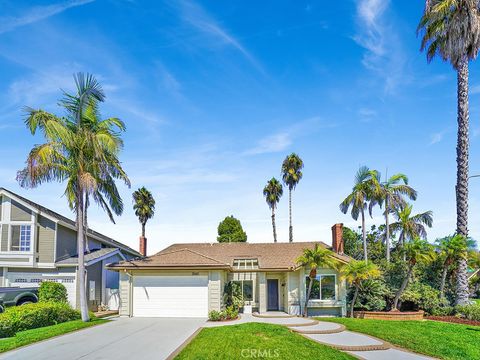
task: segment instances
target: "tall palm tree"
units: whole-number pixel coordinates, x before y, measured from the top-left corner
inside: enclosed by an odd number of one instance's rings
[[[151,192],[144,187],[141,187],[133,193],[133,207],[135,214],[138,218],[142,228],[142,237],[145,237],[145,228],[146,224],[149,219],[153,218],[155,210],[155,201]]]
[[[289,190],[289,242],[293,242],[293,236],[292,213],[292,190],[294,190],[296,186],[302,178],[303,174],[301,170],[304,168],[304,164],[301,158],[295,153],[292,153],[286,157],[283,162],[281,171],[284,184],[288,186]]]
[[[425,10],[417,29],[417,33],[422,33],[421,50],[426,50],[428,63],[438,54],[445,61],[449,61],[457,73],[457,145],[456,149],[457,155],[456,207],[457,218],[456,233],[468,238],[468,184],[469,176],[468,172],[469,152],[469,97],[468,93],[469,69],[469,61],[477,58],[480,45],[480,13],[478,0],[427,0]],[[467,263],[465,257],[461,257],[458,261],[458,268],[456,292],[456,302],[461,305],[468,303],[468,296]]]
[[[316,243],[313,249],[307,248],[303,250],[303,254],[299,257],[298,257],[296,261],[299,266],[302,266],[309,270],[309,283],[304,306],[303,312],[303,316],[306,317],[307,315],[307,309],[308,303],[311,293],[313,282],[316,278],[318,268],[336,268],[338,264],[334,257],[332,251],[323,247]]]
[[[351,215],[354,220],[357,220],[360,214],[362,225],[362,236],[364,251],[364,260],[368,261],[366,229],[365,218],[365,212],[368,208],[370,216],[372,216],[372,206],[368,206],[369,202],[374,201],[379,198],[379,192],[378,171],[372,170],[365,166],[360,167],[355,176],[354,185],[351,192],[342,202],[339,207],[342,212],[346,214],[351,206]]]
[[[358,295],[361,284],[365,280],[374,278],[379,277],[381,273],[377,265],[371,262],[368,262],[356,260],[352,260],[346,265],[341,269],[341,277],[354,286],[355,290],[350,307],[350,315],[353,319],[354,315],[354,308]]]
[[[433,224],[433,214],[431,210],[423,213],[412,215],[413,206],[407,204],[399,209],[394,209],[394,214],[396,221],[390,225],[393,234],[399,233],[399,240],[402,247],[405,246],[406,241],[414,239],[418,237],[425,239],[427,235],[426,226],[430,228]]]
[[[384,201],[385,203],[385,209],[384,213],[385,221],[385,232],[386,254],[386,259],[388,263],[390,260],[390,231],[389,214],[393,212],[406,204],[404,197],[405,196],[412,200],[416,200],[418,192],[408,185],[408,177],[403,174],[399,173],[392,176],[385,181],[380,183],[379,190],[379,199],[376,199],[382,207]]]
[[[115,184],[115,179],[120,179],[129,184],[128,179],[120,164],[117,155],[121,147],[120,137],[115,135],[110,126],[101,127],[95,130],[88,124],[87,113],[86,109],[94,103],[104,101],[105,96],[100,85],[92,75],[79,73],[74,76],[76,87],[76,93],[72,94],[64,93],[64,97],[59,103],[66,111],[66,117],[60,117],[42,110],[27,108],[27,117],[25,123],[33,136],[37,131],[41,132],[46,142],[40,145],[35,145],[29,154],[26,163],[26,167],[18,172],[17,178],[21,186],[31,188],[52,181],[66,182],[65,194],[69,204],[76,214],[78,265],[78,284],[81,315],[83,321],[89,321],[85,283],[85,266],[84,262],[85,240],[84,214],[86,198],[90,196],[109,212],[119,213],[123,210],[122,203]]]
[[[466,238],[463,236],[458,234],[453,236],[449,236],[436,240],[436,247],[443,264],[442,274],[440,286],[440,298],[444,297],[444,292],[447,275],[450,268],[459,258],[464,257],[468,254],[468,251],[473,249],[476,243],[471,239]]]
[[[426,263],[432,260],[434,256],[433,246],[429,244],[427,240],[416,237],[412,239],[409,243],[406,243],[402,249],[402,251],[405,255],[405,258],[407,262],[407,272],[401,285],[396,294],[394,300],[393,309],[394,311],[398,310],[398,304],[401,296],[405,290],[412,275],[415,267],[418,263]]]
[[[275,210],[283,194],[283,188],[281,183],[277,179],[273,177],[273,178],[269,180],[263,190],[263,194],[265,197],[267,203],[272,212],[271,218],[272,222],[274,242],[277,242],[277,238],[275,218]]]

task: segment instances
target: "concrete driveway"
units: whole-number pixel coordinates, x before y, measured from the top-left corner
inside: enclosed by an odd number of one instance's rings
[[[74,359],[90,360],[113,359],[117,360],[148,359],[164,359],[169,355],[192,334],[205,323],[206,319],[178,318],[115,318],[109,323],[100,325],[24,347],[1,355],[0,359],[57,360]]]

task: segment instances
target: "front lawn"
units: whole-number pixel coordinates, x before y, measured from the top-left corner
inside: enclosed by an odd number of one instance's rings
[[[100,319],[93,319],[89,322],[84,322],[81,320],[76,320],[45,327],[17,332],[15,336],[7,338],[0,339],[0,353],[2,353],[20,347],[61,335],[85,328],[101,324],[108,322],[108,320]]]
[[[443,359],[453,359],[457,360],[474,359],[480,359],[480,327],[474,326],[441,322],[425,320],[426,321],[395,321],[364,319],[336,318],[319,318],[319,320],[340,323],[346,326],[348,330],[371,335],[387,341],[393,344],[415,352]]]
[[[473,301],[480,305],[480,299],[473,299]]]
[[[175,359],[179,360],[198,359],[204,360],[215,359],[270,358],[287,359],[346,360],[355,358],[332,348],[314,342],[290,330],[283,326],[257,323],[247,323],[238,325],[223,326],[211,328],[204,328],[200,332]]]

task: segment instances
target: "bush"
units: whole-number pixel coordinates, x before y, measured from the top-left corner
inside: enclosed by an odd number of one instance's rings
[[[426,284],[418,282],[414,282],[407,287],[406,291],[402,294],[401,301],[410,303],[429,314],[440,314],[443,312],[442,308],[450,307],[448,306],[448,302],[445,298],[441,299],[439,297],[439,291]],[[451,311],[447,309],[446,312]]]
[[[478,303],[474,304],[461,306],[457,306],[456,309],[457,313],[462,317],[467,319],[470,320],[480,321],[480,305]]]
[[[388,297],[389,291],[385,283],[382,279],[370,279],[362,282],[360,287],[358,296],[355,308],[357,309],[369,311],[380,311],[385,310],[386,304],[385,297]],[[349,295],[350,303],[353,296],[354,289],[352,288]]]
[[[234,281],[230,281],[225,284],[224,289],[224,301],[227,308],[229,307],[233,307],[238,310],[239,308],[243,306],[244,302],[243,303],[242,291],[241,287],[239,283]]]
[[[225,310],[219,311],[217,311],[213,310],[209,312],[209,320],[212,321],[234,320],[238,318],[238,313],[239,313],[238,309],[233,306],[227,306]]]
[[[42,302],[7,308],[5,312],[0,315],[0,338],[13,336],[16,332],[43,327],[74,320],[80,319],[81,317],[79,312],[71,308],[67,303],[61,302],[57,303],[51,302]]]
[[[59,302],[66,303],[68,300],[67,291],[64,285],[59,283],[54,282],[50,282],[42,282],[40,286],[38,291],[39,297],[39,301],[44,302]]]

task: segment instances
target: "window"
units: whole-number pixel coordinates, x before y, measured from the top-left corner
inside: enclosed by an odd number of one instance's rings
[[[316,280],[315,278],[312,287],[311,293],[309,299],[314,300],[336,300],[336,275],[317,275]],[[309,281],[310,283],[310,279],[308,276],[306,279],[306,291],[308,291]]]
[[[243,300],[246,301],[253,301],[253,294],[254,296],[253,289],[253,281],[251,280],[241,280],[237,281],[233,281],[239,285],[242,291]]]
[[[10,250],[13,251],[26,251],[26,252],[30,251],[31,237],[31,225],[11,225],[11,245]]]

